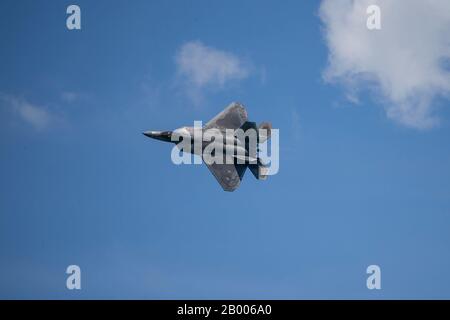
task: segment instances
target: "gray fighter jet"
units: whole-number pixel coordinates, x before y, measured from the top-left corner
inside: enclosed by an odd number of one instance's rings
[[[258,144],[266,141],[270,136],[271,128],[271,124],[266,122],[262,123],[257,127],[255,122],[251,122],[247,121],[247,113],[244,107],[238,103],[231,103],[230,105],[201,128],[201,135],[200,148],[194,148],[194,137],[199,137],[194,134],[194,127],[184,127],[171,131],[147,131],[142,133],[146,136],[158,140],[175,143],[179,143],[175,136],[189,139],[192,147],[188,152],[199,155],[205,160],[205,150],[212,142],[217,150],[221,150],[223,155],[232,153],[231,162],[229,161],[230,157],[218,163],[210,163],[204,161],[208,168],[225,191],[233,191],[237,189],[248,166],[257,179],[264,180],[267,178],[268,168],[263,164],[258,156]],[[223,139],[205,139],[204,136],[209,132],[218,132],[223,133]],[[242,133],[246,134],[250,130],[256,133],[256,143],[249,143],[249,139],[242,135]]]

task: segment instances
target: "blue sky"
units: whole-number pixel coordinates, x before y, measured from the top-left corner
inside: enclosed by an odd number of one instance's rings
[[[409,66],[410,74],[397,78],[396,68],[382,66],[399,54],[378,47],[382,56],[360,57],[355,63],[338,36],[352,29],[339,30],[340,12],[328,2],[310,1],[132,1],[77,1],[82,13],[82,30],[68,31],[66,25],[68,1],[20,1],[2,1],[0,8],[0,122],[0,298],[138,298],[268,298],[272,299],[347,298],[450,298],[450,169],[448,72],[443,64],[432,74],[419,72],[437,59],[441,45],[431,52],[422,52],[416,65]],[[145,137],[140,132],[150,129],[173,129],[200,120],[207,121],[233,101],[243,102],[252,121],[269,121],[280,130],[280,172],[266,181],[256,181],[248,171],[238,191],[225,194],[205,166],[175,166],[170,159],[171,146]],[[191,43],[208,59],[211,68],[180,64],[180,53]],[[81,266],[82,290],[67,291],[65,269],[72,264]],[[382,290],[366,289],[366,268],[373,263],[382,267]],[[392,8],[387,8],[384,30],[394,28]],[[217,69],[223,59],[236,63],[229,70]],[[350,1],[342,1],[345,7],[355,5]]]

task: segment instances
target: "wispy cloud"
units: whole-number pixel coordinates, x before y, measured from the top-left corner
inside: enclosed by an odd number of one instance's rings
[[[211,89],[217,90],[224,89],[229,82],[242,80],[248,77],[250,73],[249,68],[239,57],[232,53],[224,51],[205,45],[199,41],[194,41],[183,44],[175,56],[178,77],[182,82],[189,97],[197,104],[202,100],[206,90]]]
[[[29,102],[23,98],[2,94],[0,94],[0,100],[12,111],[16,114],[25,122],[33,127],[38,130],[42,130],[46,128],[50,125],[54,118],[54,116],[44,107],[33,104]]]
[[[354,101],[359,101],[355,92],[362,88],[374,88],[375,98],[384,106],[388,117],[406,126],[422,129],[432,127],[439,122],[433,103],[437,97],[448,97],[450,93],[450,74],[448,66],[450,59],[450,1],[428,0],[323,0],[320,9],[320,17],[323,22],[326,42],[329,50],[329,64],[323,76],[328,81],[342,83],[348,90],[348,96]],[[381,8],[381,30],[368,30],[366,26],[367,15],[366,8],[374,3]]]

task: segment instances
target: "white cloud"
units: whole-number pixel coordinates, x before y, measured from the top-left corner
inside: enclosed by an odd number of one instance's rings
[[[51,115],[45,108],[40,106],[34,105],[22,98],[1,94],[0,99],[10,107],[12,111],[18,114],[22,120],[33,126],[35,129],[40,130],[47,128],[51,122],[53,117]]]
[[[188,94],[193,100],[196,103],[201,101],[205,89],[223,89],[227,83],[244,79],[249,76],[249,69],[241,59],[235,55],[229,52],[219,50],[205,45],[202,42],[196,41],[186,43],[180,48],[175,57],[178,75],[183,81]]]
[[[429,128],[437,124],[439,120],[433,103],[437,97],[450,97],[450,74],[449,70],[450,52],[450,0],[323,0],[319,12],[324,28],[326,42],[329,49],[329,63],[324,75],[325,80],[340,82],[346,86],[350,96],[358,101],[354,93],[363,86],[374,89],[375,95],[384,106],[388,117],[407,126],[420,129]],[[381,30],[368,30],[366,26],[367,17],[366,8],[374,3],[381,8]]]

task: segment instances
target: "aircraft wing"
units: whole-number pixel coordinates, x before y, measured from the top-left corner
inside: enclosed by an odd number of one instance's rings
[[[222,187],[226,191],[234,191],[239,186],[240,182],[244,175],[247,165],[243,164],[218,164],[214,163],[210,165],[205,163],[211,172]]]
[[[241,127],[247,120],[247,113],[245,109],[241,104],[237,103],[231,103],[227,108],[217,115],[207,123],[204,127],[204,129],[218,128],[219,129],[237,129]]]

